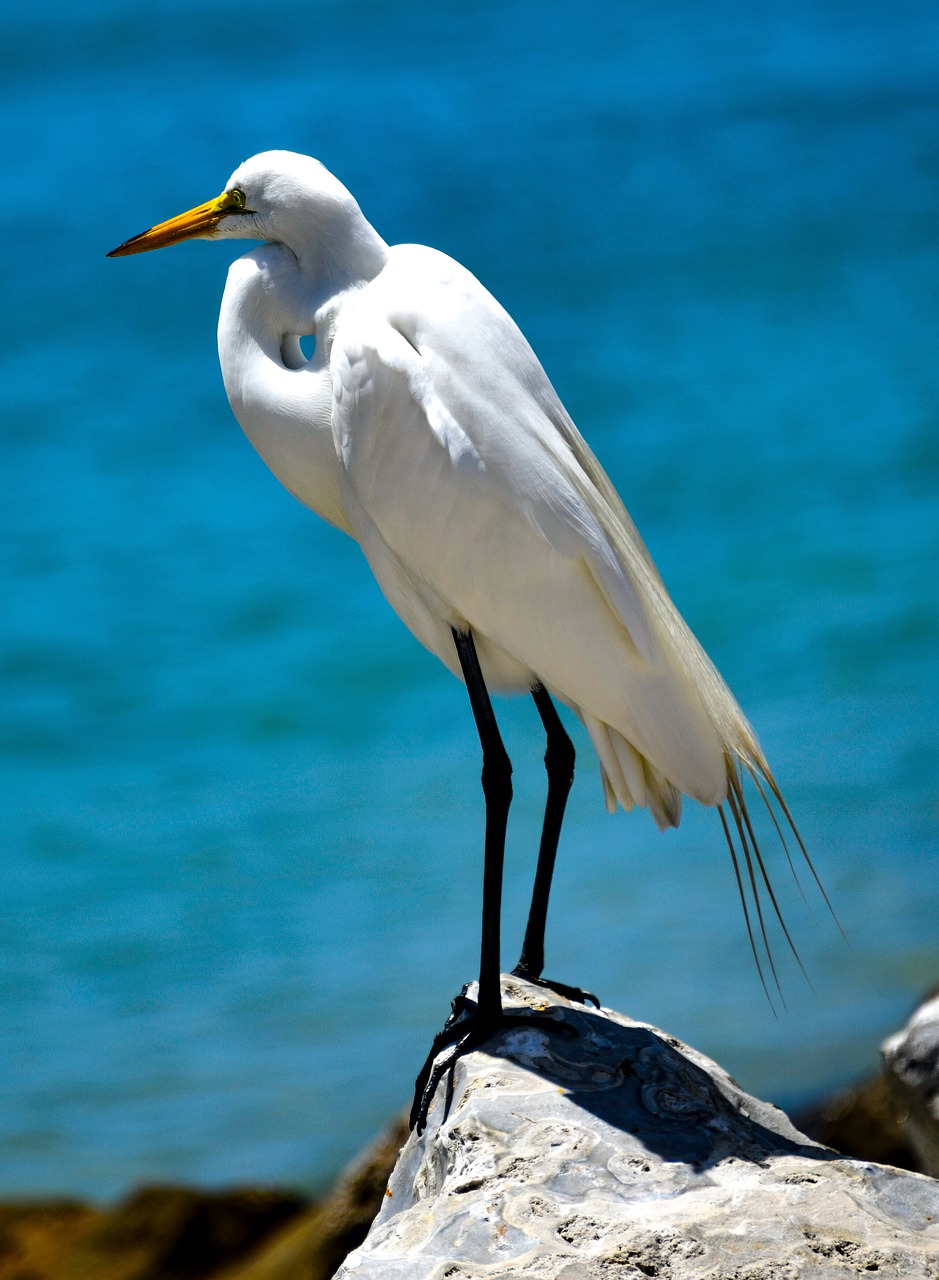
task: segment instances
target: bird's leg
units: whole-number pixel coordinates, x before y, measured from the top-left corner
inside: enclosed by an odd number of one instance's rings
[[[452,1073],[458,1058],[485,1042],[505,1025],[550,1025],[553,1030],[573,1031],[553,1021],[528,1014],[505,1015],[502,1010],[500,951],[501,903],[505,841],[508,815],[512,797],[511,763],[504,747],[480,667],[472,633],[452,630],[483,752],[482,782],[486,806],[486,818],[480,972],[476,1002],[466,997],[466,989],[454,1000],[450,1017],[435,1039],[417,1080],[409,1124],[422,1132],[432,1097],[444,1075],[448,1075],[452,1090]]]
[[[567,998],[584,1002],[587,998],[600,1007],[596,996],[567,985],[542,979],[547,911],[560,834],[567,802],[574,775],[575,749],[545,688],[539,683],[532,690],[532,696],[544,726],[547,738],[545,761],[548,780],[548,791],[532,899],[520,959],[512,974],[529,981],[545,985]]]
[[[501,737],[481,670],[472,634],[454,630],[453,634],[483,752],[482,782],[486,811],[481,947],[478,1005],[479,1013],[488,1018],[498,1018],[501,1013],[500,962],[501,902],[506,828],[512,796],[512,767]]]
[[[513,973],[523,978],[535,981],[541,977],[544,966],[544,947],[548,904],[562,822],[568,797],[573,781],[575,757],[574,747],[562,724],[552,701],[544,687],[538,683],[531,693],[546,731],[547,745],[544,759],[548,778],[548,792],[532,898],[520,960]]]

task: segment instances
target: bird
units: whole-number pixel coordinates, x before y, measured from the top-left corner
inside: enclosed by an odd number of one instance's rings
[[[766,925],[773,915],[798,959],[757,841],[743,784],[756,787],[795,872],[784,832],[791,832],[826,903],[827,896],[760,745],[740,706],[676,607],[620,496],[571,419],[528,342],[510,315],[468,269],[437,249],[415,244],[387,245],[343,184],[317,159],[287,151],[267,151],[240,164],[219,195],[124,242],[107,256],[122,257],[194,239],[245,239],[262,242],[230,265],[221,305],[217,342],[224,386],[236,420],[273,474],[302,504],[357,541],[389,604],[420,642],[465,684],[481,746],[485,822],[480,969],[474,997],[463,988],[417,1079],[411,1123],[422,1130],[435,1089],[459,1057],[519,1017],[502,1007],[500,946],[502,877],[512,769],[493,710],[491,693],[530,693],[546,734],[547,797],[528,921],[516,975],[585,999],[589,993],[544,979],[544,942],[551,881],[575,762],[574,747],[555,706],[560,702],[582,722],[596,754],[607,809],[646,807],[660,830],[679,825],[684,796],[717,810],[730,854],[755,964],[769,996],[761,953],[779,987]],[[314,339],[307,356],[300,338]]]

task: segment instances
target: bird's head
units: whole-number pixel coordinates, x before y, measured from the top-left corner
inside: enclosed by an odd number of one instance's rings
[[[337,220],[347,217],[362,219],[356,203],[344,186],[316,159],[288,151],[269,151],[252,157],[235,170],[221,194],[208,201],[136,235],[108,253],[109,257],[130,255],[175,244],[188,239],[236,238],[277,241],[299,252],[311,237],[328,237]]]

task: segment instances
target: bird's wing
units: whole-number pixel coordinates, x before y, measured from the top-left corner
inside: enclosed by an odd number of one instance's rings
[[[645,544],[609,478],[551,389],[555,404],[547,410],[556,429],[576,460],[577,466],[571,474],[571,481],[589,504],[612,548],[619,568],[641,594],[655,629],[670,652],[670,659],[680,667],[698,692],[726,746],[733,754],[768,776],[769,768],[755,735],[731,691],[672,601]]]
[[[381,561],[384,547],[390,551],[398,586],[402,567],[422,605],[448,626],[467,623],[581,712],[611,727],[682,790],[712,803],[724,793],[726,748],[753,736],[736,703],[675,609],[640,537],[606,476],[567,416],[530,348],[510,318],[475,281],[455,265],[446,285],[405,311],[382,297],[361,299],[338,324],[332,350],[335,437],[349,491],[347,505],[360,513],[359,537],[385,592],[422,640],[428,641],[388,588]]]

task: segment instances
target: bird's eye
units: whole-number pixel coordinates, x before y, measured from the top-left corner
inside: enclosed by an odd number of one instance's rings
[[[235,188],[228,193],[232,204],[236,209],[243,210],[246,206],[246,198],[245,194],[242,190]]]

